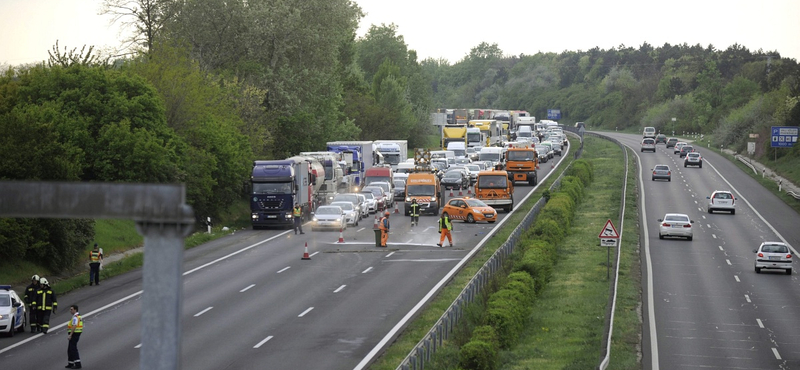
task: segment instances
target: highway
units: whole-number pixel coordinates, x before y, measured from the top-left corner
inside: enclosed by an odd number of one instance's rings
[[[468,252],[488,239],[489,234],[508,215],[501,210],[497,224],[454,222],[454,248],[438,248],[437,216],[421,216],[419,226],[412,228],[408,218],[399,213],[390,215],[391,228],[388,249],[374,247],[373,215],[343,232],[344,243],[339,243],[339,232],[305,230],[305,235],[295,235],[292,230],[244,230],[184,252],[181,368],[189,369],[353,369],[363,360],[370,360],[375,348],[387,335],[397,336],[392,330]],[[12,338],[0,338],[0,361],[5,369],[32,369],[59,368],[67,363],[65,323],[69,320],[69,304],[78,304],[85,321],[85,330],[78,345],[84,367],[96,369],[139,369],[139,349],[142,342],[155,339],[141,337],[139,326],[143,308],[141,304],[141,269],[58,297],[59,312],[51,318],[52,329],[48,335],[21,333]],[[519,203],[534,187],[518,185],[515,189],[515,205]],[[544,179],[561,157],[540,166],[539,177]],[[306,243],[311,259],[301,261]]]
[[[791,277],[780,271],[762,271],[761,275],[754,272],[754,250],[762,241],[785,241],[796,247],[800,244],[800,216],[732,163],[707,148],[705,142],[695,146],[704,158],[703,168],[683,167],[683,160],[662,144],[657,145],[656,153],[640,152],[641,135],[610,134],[633,149],[641,164],[640,220],[642,229],[643,311],[643,369],[800,369],[800,289],[797,267]],[[693,220],[694,241],[658,238],[658,219],[668,212],[685,213]],[[707,213],[706,198],[715,190],[731,190],[736,196],[736,213]],[[672,181],[651,181],[650,172],[656,164],[668,164],[672,170]]]

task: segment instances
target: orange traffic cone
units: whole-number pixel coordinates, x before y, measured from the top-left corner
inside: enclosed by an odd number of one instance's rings
[[[302,256],[301,260],[309,260],[311,259],[308,251],[307,241],[305,244],[305,248],[303,256]]]
[[[343,229],[340,228],[340,233],[338,243],[344,243],[343,233]]]

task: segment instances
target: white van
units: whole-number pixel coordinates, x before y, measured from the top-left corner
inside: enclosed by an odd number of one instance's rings
[[[651,138],[655,139],[656,135],[656,129],[653,127],[645,127],[643,133],[643,138]]]
[[[524,126],[518,126],[517,133],[516,137],[531,137],[533,136],[531,127],[526,125]]]
[[[447,151],[452,151],[454,154],[454,158],[466,158],[466,147],[465,142],[451,142],[447,144]]]
[[[480,149],[479,156],[479,161],[490,161],[493,166],[502,163],[503,155],[503,148],[497,147],[485,147]]]
[[[453,151],[447,150],[441,150],[437,151],[432,151],[430,152],[431,156],[431,159],[438,158],[443,158],[447,160],[448,166],[454,165],[455,163],[455,154]]]

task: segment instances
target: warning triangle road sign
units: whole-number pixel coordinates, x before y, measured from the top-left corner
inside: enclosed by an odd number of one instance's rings
[[[599,235],[599,238],[608,239],[618,239],[619,235],[611,220],[609,218],[605,224]]]

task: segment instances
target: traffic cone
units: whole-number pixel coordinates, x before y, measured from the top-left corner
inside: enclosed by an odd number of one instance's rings
[[[452,197],[454,196],[452,187],[450,190],[450,192],[449,196]]]
[[[463,196],[463,193],[461,188],[459,188],[459,192],[458,194],[459,196]]]
[[[399,207],[395,206],[395,208],[394,213],[397,214],[399,213]]]
[[[340,233],[338,243],[344,243],[343,233],[343,229],[340,228]]]
[[[378,226],[379,222],[377,214],[376,215],[374,220],[373,229],[378,229]]]
[[[468,196],[472,195],[471,189],[469,186],[467,189],[467,194]]]
[[[303,256],[302,256],[301,260],[309,260],[311,259],[308,251],[307,241],[305,244],[305,248]]]

